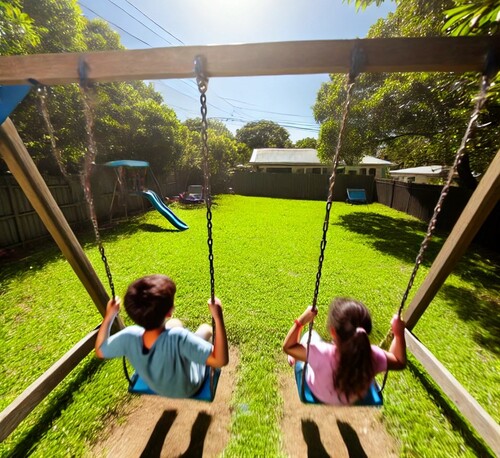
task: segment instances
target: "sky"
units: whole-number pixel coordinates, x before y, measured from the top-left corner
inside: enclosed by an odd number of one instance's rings
[[[373,6],[358,12],[353,3],[348,5],[341,0],[77,0],[84,14],[89,19],[98,17],[107,21],[112,28],[120,34],[122,43],[128,49],[137,49],[192,45],[222,44],[364,38],[372,24],[395,9],[395,3],[387,0],[379,7]],[[274,121],[287,129],[293,142],[306,137],[318,138],[319,125],[315,123],[312,110],[321,83],[328,81],[328,74],[317,75],[270,76],[248,77],[214,78],[209,81],[207,94],[208,118],[220,119],[234,133],[246,123],[263,119]],[[190,118],[200,117],[199,95],[195,80],[185,79],[174,80],[154,81],[155,89],[163,95],[166,104],[174,110],[181,121]]]

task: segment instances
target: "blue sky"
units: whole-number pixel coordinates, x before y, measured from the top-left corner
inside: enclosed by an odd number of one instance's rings
[[[99,17],[106,20],[121,36],[122,42],[128,49],[174,46],[335,39],[365,38],[371,24],[395,9],[394,2],[387,0],[379,7],[373,7],[357,12],[353,4],[347,5],[341,0],[77,0],[86,17]],[[210,81],[207,94],[208,106],[208,117],[221,119],[233,133],[248,122],[264,119],[275,121],[287,129],[293,142],[304,137],[317,137],[318,129],[312,114],[312,107],[322,82],[328,81],[328,75],[301,75],[237,78],[214,78]],[[200,116],[198,91],[194,80],[155,80],[155,87],[163,96],[167,105],[174,109],[181,120]]]

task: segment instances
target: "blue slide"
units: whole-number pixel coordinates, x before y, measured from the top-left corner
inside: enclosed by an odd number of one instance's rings
[[[149,190],[147,191],[142,191],[141,194],[149,200],[156,210],[170,222],[173,226],[182,231],[190,228],[174,214],[162,200],[154,191]]]

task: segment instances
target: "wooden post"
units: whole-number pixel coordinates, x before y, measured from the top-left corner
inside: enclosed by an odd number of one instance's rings
[[[500,427],[496,422],[435,357],[410,331],[406,330],[405,334],[407,343],[409,349],[416,358],[424,367],[434,381],[452,401],[453,403],[462,414],[472,425],[491,448],[496,456],[500,456]]]
[[[470,199],[432,265],[427,276],[415,295],[404,315],[407,326],[410,331],[414,327],[458,261],[465,251],[500,198],[500,150],[499,150]]]
[[[93,348],[98,331],[94,330],[87,335],[70,350],[56,363],[33,383],[7,407],[0,414],[0,442],[2,442],[37,405],[68,375]]]
[[[0,153],[13,175],[16,179],[34,208],[82,283],[101,314],[104,315],[109,296],[102,284],[69,225],[25,147],[12,121],[8,118],[0,127]],[[115,325],[119,330],[125,326],[118,316]]]

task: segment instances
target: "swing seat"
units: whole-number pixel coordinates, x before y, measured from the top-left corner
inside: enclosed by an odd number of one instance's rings
[[[306,404],[324,404],[316,398],[306,383],[304,393],[302,391],[302,377],[304,366],[304,362],[300,361],[296,361],[294,366],[295,378],[300,400]],[[369,391],[363,399],[357,401],[353,406],[374,406],[379,407],[383,405],[383,400],[382,393],[379,388],[378,384],[374,381],[370,386]]]
[[[213,381],[213,397],[212,394],[210,384],[210,378],[211,368],[207,366],[203,382],[201,386],[197,392],[188,399],[190,399],[208,402],[212,402],[214,399],[221,371],[220,367],[214,370]],[[128,391],[131,393],[138,394],[157,395],[138,374],[135,371],[130,380]]]

